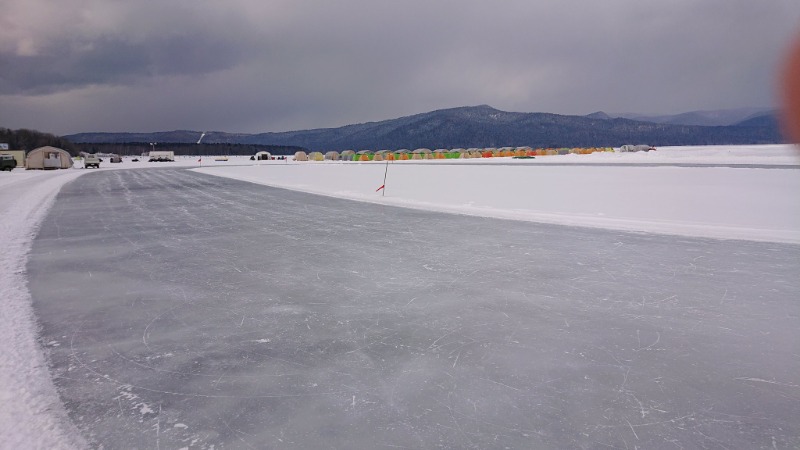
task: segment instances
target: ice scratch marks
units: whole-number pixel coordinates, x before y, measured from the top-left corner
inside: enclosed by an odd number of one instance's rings
[[[437,345],[441,340],[461,330],[461,328],[459,327],[447,333],[446,333],[434,341],[428,348],[429,350],[433,350],[438,348],[441,347]]]
[[[738,377],[734,380],[751,382],[764,383],[771,384],[780,386],[796,388],[800,388],[800,385],[789,383],[785,383],[772,380],[768,380],[759,378],[747,377]]]
[[[352,350],[346,352],[343,354],[350,354],[361,351],[370,347],[376,344],[386,344],[386,340],[394,336],[398,335],[401,331],[396,331],[387,335],[379,337],[375,339],[364,345]]]
[[[518,388],[499,382],[488,378],[485,378],[479,377],[479,379],[490,382],[497,385],[520,392],[522,392],[522,390]]]
[[[128,384],[117,386],[118,394],[113,399],[117,400],[121,416],[125,414],[122,402],[124,399],[129,405],[127,409],[139,414],[139,422],[142,423],[149,416],[159,417],[161,412],[161,406],[159,403],[158,416],[152,407],[133,392],[133,386]]]
[[[651,344],[645,347],[642,347],[641,339],[640,335],[640,331],[638,328],[636,331],[637,338],[638,344],[638,348],[633,351],[639,351],[651,349],[659,343],[661,339],[661,335],[659,331],[656,331],[656,340]]]
[[[626,418],[625,420],[626,422],[630,428],[634,436],[638,441],[639,439],[639,438],[635,430],[631,424]]]
[[[229,421],[224,418],[226,417],[220,417],[220,420],[230,432],[248,448],[255,449],[255,447],[251,443],[244,439],[243,435],[250,438],[254,438],[256,437],[245,432],[241,430],[235,429],[231,426]]]
[[[159,412],[155,419],[156,419],[155,430],[156,428],[156,448],[160,450],[160,421],[162,409],[161,408],[161,404],[159,404]]]

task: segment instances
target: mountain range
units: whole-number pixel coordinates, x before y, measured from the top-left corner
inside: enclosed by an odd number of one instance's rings
[[[674,115],[646,115],[629,113],[617,114],[609,114],[609,118],[624,118],[641,121],[677,125],[720,126],[728,126],[740,124],[745,121],[758,117],[774,115],[775,111],[768,108],[740,108],[736,109],[692,111]]]
[[[575,116],[546,113],[526,113],[501,111],[486,105],[445,109],[388,120],[328,128],[295,131],[249,134],[214,131],[205,133],[202,143],[247,144],[297,146],[311,150],[378,149],[452,148],[520,146],[543,147],[617,147],[624,144],[645,144],[657,146],[678,145],[766,144],[784,142],[779,130],[775,112],[767,109],[749,109],[717,111],[699,111],[671,116],[657,116],[615,115],[599,112],[583,116]],[[63,137],[75,143],[130,143],[137,142],[188,143],[196,142],[201,135],[200,131],[178,130],[165,132],[141,133],[81,133]]]

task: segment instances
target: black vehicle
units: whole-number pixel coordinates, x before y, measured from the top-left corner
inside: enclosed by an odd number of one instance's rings
[[[15,158],[11,155],[4,154],[0,156],[0,171],[10,171],[17,167],[17,162]]]

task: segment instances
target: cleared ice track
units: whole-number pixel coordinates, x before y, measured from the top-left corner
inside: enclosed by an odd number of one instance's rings
[[[486,219],[371,205],[276,189],[179,170],[101,172],[82,177],[64,188],[34,243],[28,270],[32,295],[60,395],[73,421],[93,444],[109,447],[360,448],[399,447],[511,448],[637,447],[794,447],[800,445],[800,339],[800,246],[669,237]]]

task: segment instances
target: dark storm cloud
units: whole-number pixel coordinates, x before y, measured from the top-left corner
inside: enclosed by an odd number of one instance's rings
[[[0,125],[36,127],[55,132],[114,130],[157,130],[183,128],[255,132],[331,126],[389,118],[440,108],[485,103],[506,110],[585,114],[596,110],[671,113],[699,109],[771,105],[774,69],[800,15],[800,6],[789,0],[762,2],[731,0],[644,2],[629,0],[555,2],[540,6],[528,1],[435,1],[380,2],[357,0],[335,2],[238,0],[223,3],[198,1],[145,2],[12,0],[11,20],[30,21],[29,27],[0,23],[0,97],[4,105]]]
[[[206,35],[156,36],[143,43],[135,43],[107,37],[103,37],[86,44],[87,48],[76,48],[76,42],[52,42],[36,56],[4,55],[0,62],[4,66],[3,83],[0,87],[0,94],[45,94],[73,89],[95,84],[115,85],[133,83],[140,79],[156,76],[183,75],[201,75],[236,65],[244,55],[236,43],[211,39]]]

